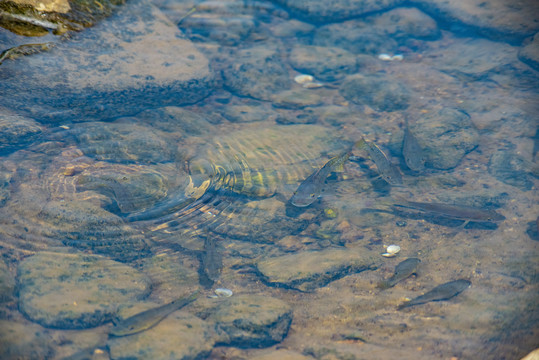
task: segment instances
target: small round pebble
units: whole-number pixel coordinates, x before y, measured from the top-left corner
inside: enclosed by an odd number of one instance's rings
[[[210,297],[216,298],[223,297],[231,297],[233,294],[232,290],[224,288],[218,288],[214,290],[215,295]]]

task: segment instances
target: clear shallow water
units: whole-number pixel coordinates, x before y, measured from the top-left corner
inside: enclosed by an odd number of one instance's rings
[[[184,19],[194,3],[157,3],[162,21],[178,22],[187,39],[181,44],[156,41],[176,37],[174,26],[164,28],[136,14],[150,5],[139,2],[126,18],[137,21],[116,40],[110,34],[114,24],[126,25],[123,13],[59,45],[55,50],[5,62],[1,67],[5,138],[2,157],[1,243],[6,287],[2,311],[6,357],[62,358],[88,348],[94,358],[121,358],[129,355],[124,346],[141,349],[138,358],[162,356],[147,349],[181,349],[172,333],[179,328],[206,329],[204,335],[184,330],[184,339],[202,339],[190,355],[214,358],[278,356],[286,348],[293,358],[343,359],[356,358],[519,358],[537,347],[537,278],[537,72],[519,60],[520,41],[501,42],[448,26],[443,18],[414,9],[394,9],[344,22],[339,20],[313,26],[301,15],[267,2],[205,2]],[[303,209],[286,203],[303,179],[364,136],[382,148],[403,174],[403,186],[390,186],[378,177],[377,167],[362,148],[352,150],[360,160],[346,163],[345,171],[331,174],[318,201]],[[201,298],[174,316],[136,337],[108,339],[112,316],[123,306],[141,310],[163,304],[202,287]],[[400,197],[415,201],[453,203],[498,211],[506,219],[495,223],[473,222],[461,228],[462,221],[397,211],[387,206]],[[237,306],[240,320],[281,318],[277,331],[268,320],[260,327],[273,330],[271,339],[222,336],[233,332],[222,317]],[[472,286],[453,299],[397,310],[398,305],[443,283],[460,278],[471,280]],[[419,173],[408,169],[402,155],[403,130],[406,122],[426,151],[426,169]],[[382,292],[375,286],[408,256],[422,259],[417,274]],[[227,299],[208,298],[216,288],[231,288],[235,297],[262,310],[251,314],[248,306],[230,305]],[[293,81],[300,72],[315,75],[311,89]],[[398,244],[402,251],[394,258],[381,257],[386,245]],[[95,63],[73,59],[84,50],[99,53]],[[7,43],[22,39],[2,33]],[[28,97],[23,90],[39,90]],[[409,27],[420,18],[421,27]],[[120,47],[122,56],[111,50]]]

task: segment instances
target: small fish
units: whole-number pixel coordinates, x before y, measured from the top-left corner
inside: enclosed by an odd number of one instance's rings
[[[363,139],[359,142],[361,143],[360,147],[365,148],[369,154],[370,158],[375,164],[381,177],[388,183],[392,185],[402,185],[403,181],[402,176],[398,169],[391,162],[384,152],[374,143]]]
[[[318,197],[321,194],[324,183],[326,179],[330,174],[332,172],[341,168],[351,155],[351,150],[348,150],[337,156],[330,159],[324,166],[313,173],[302,182],[289,201],[291,204],[297,207],[306,207],[313,203]]]
[[[410,132],[407,122],[404,132],[403,148],[402,151],[406,163],[409,168],[414,171],[419,172],[423,171],[425,167],[425,156],[424,152],[414,135]]]
[[[377,287],[382,289],[386,289],[392,287],[401,281],[407,278],[416,272],[416,269],[421,260],[417,258],[408,258],[397,265],[394,272],[394,275],[388,279],[379,283]]]
[[[464,227],[469,222],[492,222],[505,220],[505,217],[493,210],[484,210],[468,206],[437,203],[427,203],[410,201],[400,198],[398,203],[394,203],[393,206],[409,208],[426,212],[434,213],[441,216],[453,219],[463,220],[466,222],[460,227]]]
[[[438,301],[447,300],[457,295],[466,289],[471,285],[470,281],[463,279],[458,279],[460,280],[451,281],[436,287],[430,291],[405,303],[401,304],[398,308],[398,310],[411,306],[422,304],[433,301]]]
[[[200,292],[196,291],[189,296],[177,299],[167,304],[144,311],[119,322],[112,328],[109,334],[118,337],[135,334],[149,329],[156,325],[167,316],[171,313],[181,308],[194,301],[198,296]]]
[[[210,288],[219,277],[221,273],[222,267],[222,257],[221,253],[217,247],[216,239],[208,235],[204,240],[204,249],[200,257],[199,279],[199,283],[206,288]]]

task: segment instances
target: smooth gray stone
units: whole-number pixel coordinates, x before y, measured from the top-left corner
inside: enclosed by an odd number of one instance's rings
[[[449,169],[458,165],[464,156],[478,146],[479,142],[479,135],[468,115],[463,112],[456,109],[448,108],[444,108],[440,110],[426,114],[410,125],[410,129],[415,135],[426,156],[426,164],[437,169]]]
[[[452,31],[461,32],[468,36],[474,32],[496,41],[508,41],[517,43],[539,31],[539,23],[536,18],[539,11],[539,2],[532,0],[520,0],[508,2],[504,0],[491,0],[487,2],[480,0],[457,1],[437,0],[414,0],[414,4],[437,19],[449,26]]]
[[[238,295],[227,299],[222,303],[216,307],[207,320],[212,321],[216,323],[216,328],[223,337],[220,344],[245,348],[256,347],[264,347],[271,346],[282,341],[287,335],[293,316],[291,307],[284,302],[278,299],[266,296],[254,295]]]
[[[380,11],[392,8],[405,2],[402,0],[335,0],[331,1],[323,0],[311,0],[307,1],[289,0],[277,0],[276,2],[280,4],[299,17],[307,19],[312,22],[333,22],[359,16],[368,13]]]
[[[110,354],[112,360],[121,359],[204,359],[209,355],[215,343],[218,338],[213,330],[213,324],[181,310],[173,313],[168,316],[152,328],[129,336],[111,338],[107,343]]]
[[[303,291],[311,291],[326,285],[332,281],[353,273],[357,273],[375,267],[377,262],[377,258],[372,251],[364,249],[342,249],[330,248],[330,249],[319,251],[308,251],[263,259],[256,264],[258,271],[262,274],[264,281],[271,285],[292,288]]]

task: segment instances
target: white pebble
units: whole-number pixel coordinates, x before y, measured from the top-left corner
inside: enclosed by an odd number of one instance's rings
[[[233,294],[232,290],[224,288],[218,288],[214,291],[218,298],[219,297],[231,297]]]
[[[394,257],[400,250],[400,246],[396,245],[391,245],[386,248],[386,253],[383,253],[382,256],[387,257]]]
[[[314,81],[314,77],[311,75],[303,74],[302,74],[295,76],[294,79],[296,83],[301,84],[311,83]]]
[[[391,61],[393,57],[388,54],[382,53],[383,54],[379,54],[378,58],[381,60],[386,61]]]
[[[395,55],[391,57],[391,60],[394,61],[402,61],[403,59],[403,55],[399,54],[397,55]]]

